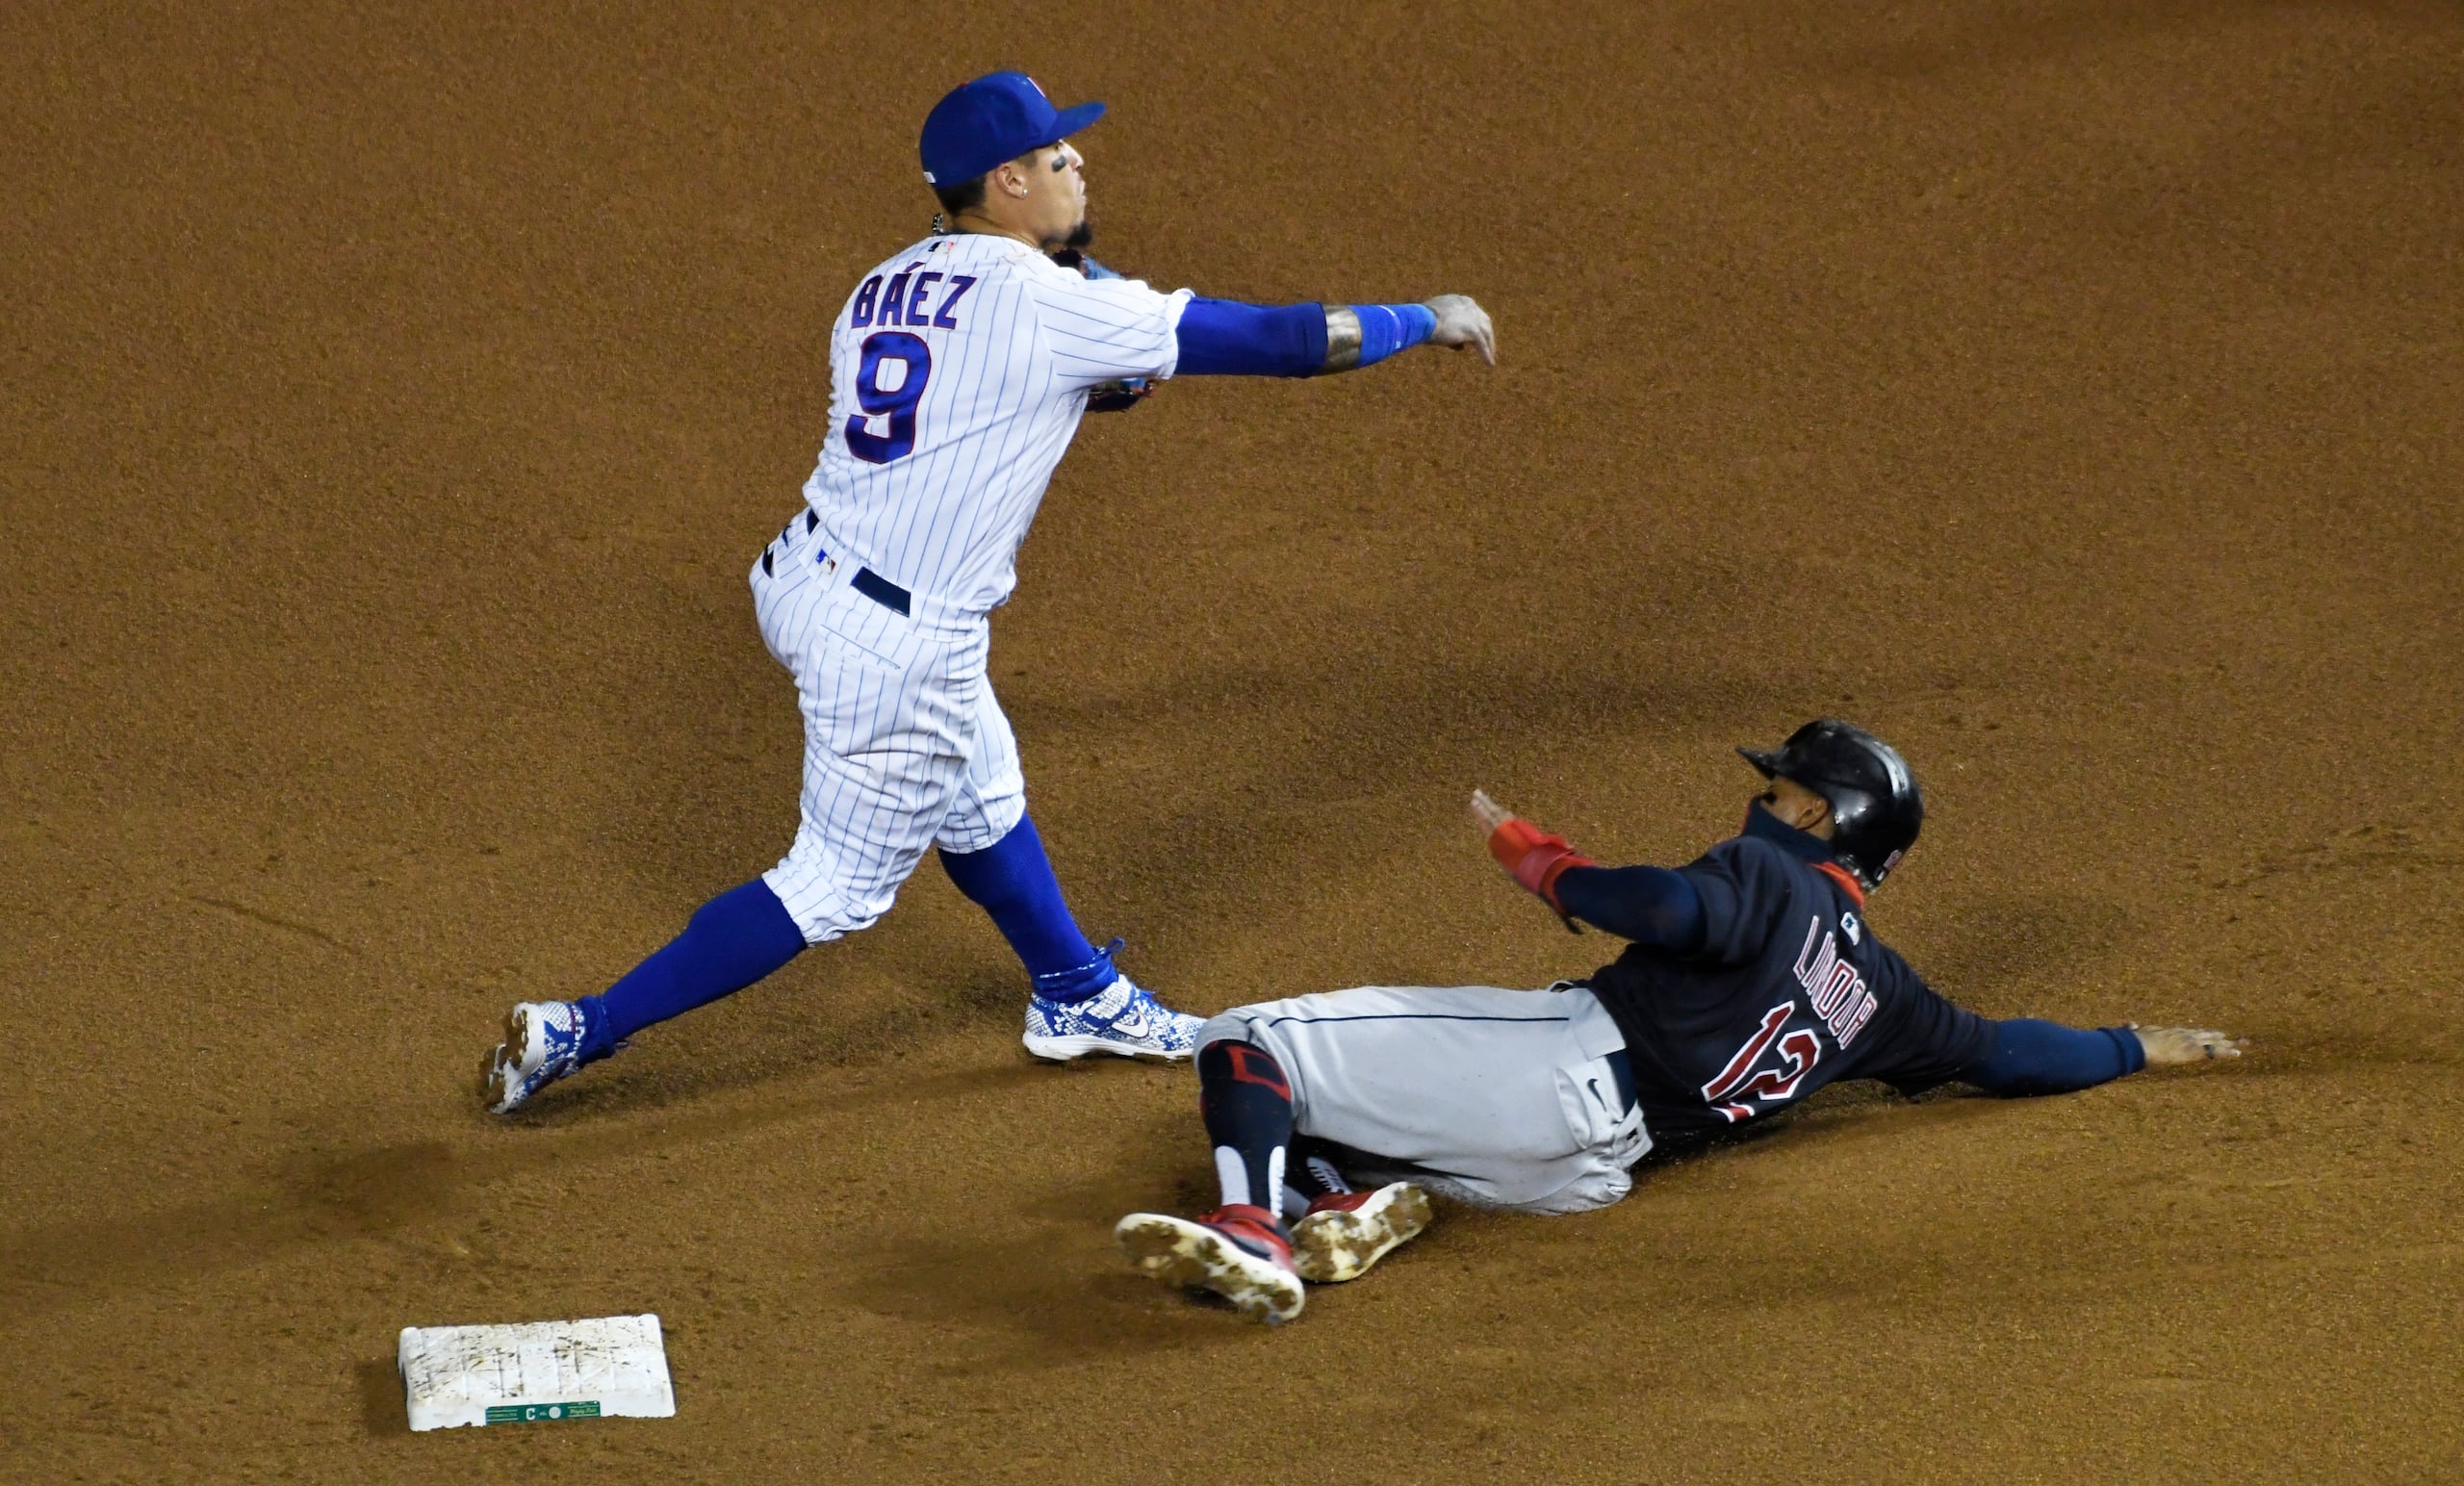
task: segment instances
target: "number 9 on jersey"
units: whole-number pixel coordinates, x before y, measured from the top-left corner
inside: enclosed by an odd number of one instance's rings
[[[861,414],[849,417],[844,432],[849,450],[856,458],[874,464],[887,464],[908,455],[915,447],[917,426],[916,410],[930,377],[932,363],[929,347],[918,336],[903,331],[880,331],[861,342],[861,357],[854,387]],[[884,388],[882,375],[885,362],[898,364],[895,385]],[[887,436],[873,433],[867,424],[882,417],[887,420]]]

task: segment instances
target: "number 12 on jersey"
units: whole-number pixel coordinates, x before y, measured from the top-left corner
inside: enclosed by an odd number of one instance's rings
[[[854,385],[860,414],[849,417],[844,433],[850,452],[857,458],[872,464],[887,464],[911,453],[916,441],[917,423],[916,409],[930,378],[933,358],[924,340],[906,331],[878,331],[861,342],[861,358]],[[897,364],[896,380],[888,387],[883,385],[884,363]],[[873,433],[868,426],[875,419],[887,419],[886,436]]]
[[[1718,1074],[1701,1089],[1706,1102],[1732,1124],[1753,1116],[1757,1110],[1745,1100],[1758,1098],[1777,1104],[1792,1097],[1804,1077],[1821,1059],[1821,1043],[1812,1032],[1801,1029],[1781,1035],[1795,1008],[1792,1000],[1770,1008],[1758,1029]],[[1755,1069],[1776,1042],[1784,1068]]]

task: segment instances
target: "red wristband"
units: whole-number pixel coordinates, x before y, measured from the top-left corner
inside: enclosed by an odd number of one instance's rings
[[[1598,865],[1596,861],[1568,849],[1551,861],[1540,875],[1539,885],[1533,890],[1553,910],[1565,917],[1565,910],[1557,898],[1556,885],[1559,878],[1569,869]]]
[[[1491,855],[1515,877],[1517,883],[1563,914],[1554,895],[1555,880],[1567,869],[1597,864],[1574,851],[1564,837],[1541,832],[1535,825],[1519,817],[1511,817],[1495,828],[1488,842]]]

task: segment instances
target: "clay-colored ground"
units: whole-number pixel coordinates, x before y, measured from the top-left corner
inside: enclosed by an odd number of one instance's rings
[[[1112,7],[1067,1],[958,16],[949,7],[12,6],[0,12],[0,728],[1,1474],[11,1479],[1622,1481],[2456,1478],[2464,854],[2455,771],[2464,735],[2464,19],[2451,4],[1994,3]],[[1028,1066],[1014,1042],[1021,979],[991,931],[929,866],[882,927],[669,1028],[503,1125],[476,1112],[469,1075],[511,1000],[594,990],[783,848],[794,820],[797,714],[752,625],[743,569],[796,502],[824,415],[824,328],[859,269],[924,226],[912,130],[950,81],[1010,63],[1115,111],[1086,141],[1107,255],[1166,282],[1267,299],[1476,293],[1502,328],[1500,370],[1432,353],[1330,384],[1175,384],[1131,418],[1090,422],[1053,488],[994,651],[1046,833],[1090,929],[1129,935],[1135,971],[1197,1009],[1362,981],[1538,983],[1598,961],[1499,878],[1459,811],[1476,782],[1612,858],[1682,858],[1731,827],[1749,776],[1726,750],[1836,709],[1901,742],[1933,802],[1927,838],[1874,917],[1948,991],[1989,1012],[2220,1023],[2253,1038],[2242,1065],[2027,1104],[1833,1093],[1755,1142],[1663,1169],[1618,1210],[1560,1221],[1464,1216],[1277,1335],[1146,1286],[1109,1248],[1122,1210],[1197,1200],[1206,1177],[1186,1071]],[[401,1325],[645,1310],[667,1319],[678,1418],[409,1436],[389,1360]]]

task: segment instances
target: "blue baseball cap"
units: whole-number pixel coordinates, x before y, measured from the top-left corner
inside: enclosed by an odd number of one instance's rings
[[[1097,101],[1057,111],[1039,86],[1023,73],[1005,70],[975,79],[950,91],[931,110],[921,131],[919,152],[927,183],[938,187],[952,186],[983,176],[997,166],[1083,130],[1102,116],[1106,105]]]

